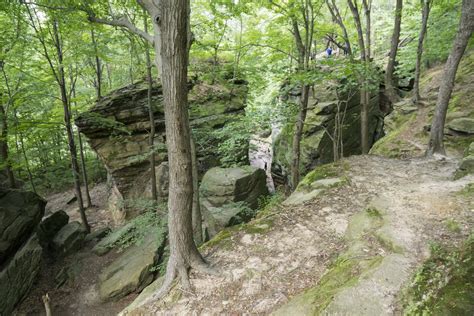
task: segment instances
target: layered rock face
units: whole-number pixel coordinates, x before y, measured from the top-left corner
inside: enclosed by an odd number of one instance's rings
[[[108,170],[112,186],[109,202],[109,209],[113,210],[114,218],[117,222],[138,215],[124,209],[124,201],[150,195],[150,166],[148,158],[150,152],[148,142],[150,126],[147,104],[147,83],[137,83],[114,91],[100,100],[92,109],[77,118],[76,124],[81,132],[86,135],[91,146],[98,154]],[[211,130],[220,128],[232,119],[243,114],[247,89],[245,82],[237,82],[226,85],[207,85],[202,83],[194,85],[189,94],[190,112],[190,119],[193,130]],[[156,133],[154,139],[158,192],[163,200],[167,195],[167,163],[164,117],[161,86],[155,85],[152,91],[152,99]],[[203,156],[197,147],[201,169],[208,169],[218,163],[218,157]]]
[[[317,165],[332,162],[334,155],[334,131],[340,130],[340,137],[342,141],[343,156],[347,156],[361,153],[360,142],[360,97],[358,91],[349,95],[342,93],[338,96],[336,83],[317,84],[310,91],[307,116],[305,121],[301,146],[300,173],[303,175],[314,169]],[[295,122],[287,122],[274,142],[274,154],[272,166],[272,173],[275,181],[279,184],[289,183],[289,179],[292,157],[292,147]],[[378,139],[383,136],[383,113],[380,109],[380,98],[378,94],[372,96],[370,101],[369,118],[369,139],[370,147]],[[283,96],[283,102],[299,104],[300,94],[296,89]]]
[[[0,315],[10,315],[15,307],[27,293],[30,289],[40,268],[42,249],[36,236],[35,231],[44,213],[46,202],[34,193],[12,190],[4,190],[0,189]]]
[[[212,236],[225,227],[248,221],[255,215],[252,211],[258,208],[259,198],[269,194],[266,182],[266,175],[264,170],[251,166],[243,166],[245,167],[223,168],[216,167],[209,170],[203,177],[200,188],[200,195],[201,209],[204,219],[207,238]]]
[[[34,232],[44,213],[46,202],[33,192],[27,192],[12,190],[0,190],[0,265],[4,263],[10,256],[16,252],[19,248]]]

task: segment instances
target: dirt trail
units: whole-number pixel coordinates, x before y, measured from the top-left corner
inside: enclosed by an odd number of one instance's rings
[[[453,182],[452,177],[457,162],[453,160],[429,160],[419,159],[397,160],[372,156],[347,158],[344,163],[348,167],[345,175],[351,182],[347,185],[336,188],[305,204],[291,207],[280,207],[278,214],[251,224],[221,241],[218,247],[212,247],[205,251],[206,259],[222,273],[218,276],[210,276],[192,272],[191,277],[194,293],[181,292],[179,298],[154,303],[139,311],[144,314],[234,314],[257,313],[268,314],[291,302],[294,297],[317,284],[335,258],[348,249],[349,241],[343,238],[352,216],[371,206],[380,210],[383,217],[383,224],[378,230],[392,246],[376,248],[377,253],[382,259],[379,265],[365,273],[363,278],[336,293],[326,307],[326,314],[375,314],[379,315],[392,314],[397,310],[397,293],[408,280],[420,262],[427,257],[429,240],[461,240],[473,227],[472,200],[457,194],[466,184],[474,182],[473,175]],[[447,219],[456,221],[462,230],[457,233],[450,232],[445,223]],[[389,247],[399,251],[388,251]]]

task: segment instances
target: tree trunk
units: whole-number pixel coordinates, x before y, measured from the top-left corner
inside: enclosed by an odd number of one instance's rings
[[[309,97],[309,85],[303,85],[301,92],[301,98],[300,107],[295,126],[295,131],[293,137],[293,141],[292,148],[293,156],[291,168],[291,181],[290,185],[293,191],[295,190],[299,182],[300,170],[300,146],[303,134],[304,123],[306,118],[308,101]]]
[[[20,140],[22,153],[25,160],[25,164],[30,182],[33,192],[37,193],[35,185],[33,179],[32,173],[29,165],[29,161],[27,156],[24,144],[23,137],[22,133],[20,133]]]
[[[400,35],[401,23],[402,14],[403,0],[396,0],[395,17],[394,27],[391,42],[391,47],[389,55],[389,59],[387,65],[385,75],[385,88],[386,94],[391,103],[395,103],[400,99],[395,89],[394,84],[393,75],[394,77],[395,64],[398,48],[399,39]]]
[[[153,202],[158,200],[157,193],[156,173],[155,166],[156,168],[154,147],[155,127],[155,122],[152,103],[152,65],[150,56],[149,47],[148,41],[145,40],[145,52],[147,72],[147,82],[148,86],[147,97],[147,101],[150,126],[149,141],[150,159],[149,157],[150,165],[150,170],[151,190]],[[144,27],[146,33],[148,31],[147,24],[146,14],[144,17]]]
[[[338,8],[335,2],[335,0],[331,0],[331,4],[328,0],[325,1],[334,21],[338,24],[341,29],[343,33],[345,44],[345,49],[347,54],[351,57],[352,57],[352,50],[348,33]]]
[[[369,109],[369,105],[370,99],[368,91],[366,74],[364,73],[360,81],[360,101],[361,111],[360,115],[361,131],[361,150],[362,154],[367,154],[369,150],[368,115]],[[357,6],[357,2],[353,2],[352,0],[348,0],[348,4],[352,13],[357,31],[358,37],[358,41],[360,52],[360,57],[361,61],[364,65],[366,69],[368,60],[367,61],[366,47],[364,42],[364,38],[360,16],[359,11]]]
[[[449,102],[454,85],[456,73],[461,59],[467,46],[469,40],[474,30],[474,1],[470,0],[463,0],[462,5],[462,11],[457,34],[450,54],[445,65],[436,105],[436,108],[431,127],[430,139],[427,154],[430,156],[436,153],[445,155],[445,152],[443,140],[445,120]]]
[[[363,0],[362,3],[363,4],[366,21],[366,31],[365,29],[366,35],[365,43],[366,45],[366,57],[367,61],[371,61],[371,10],[372,0]]]
[[[97,99],[100,99],[102,94],[101,90],[102,84],[102,68],[101,61],[98,54],[97,41],[96,41],[94,29],[92,27],[91,32],[91,38],[94,49],[95,59],[95,63],[96,83],[96,93]]]
[[[161,56],[161,60],[157,60],[162,80],[166,131],[166,139],[168,154],[169,172],[168,222],[170,255],[167,266],[166,276],[162,288],[151,299],[156,299],[167,293],[175,276],[180,276],[181,286],[186,289],[190,288],[188,273],[189,268],[202,268],[208,267],[198,250],[193,238],[192,215],[192,203],[193,191],[190,131],[187,103],[188,90],[187,85],[189,15],[190,7],[189,0],[161,0],[161,20],[153,19],[158,24],[159,33],[153,37],[161,43],[154,47]]]
[[[192,216],[193,232],[196,245],[201,245],[203,241],[202,226],[202,216],[200,208],[199,186],[198,171],[198,167],[197,154],[195,146],[195,140],[191,137],[192,176],[193,180],[193,193]]]
[[[9,156],[8,141],[8,128],[7,117],[4,106],[0,105],[0,156],[2,160],[5,165],[5,169],[8,180],[9,185],[12,189],[17,187]]]
[[[81,134],[78,130],[78,138],[80,150],[81,164],[82,168],[82,172],[84,183],[86,196],[87,204],[87,208],[91,207],[92,205],[91,199],[88,182],[87,170],[85,160],[83,145]]]
[[[62,47],[56,20],[53,23],[53,33],[59,65],[57,71],[58,77],[58,81],[64,113],[64,120],[66,129],[71,160],[71,164],[73,176],[76,197],[78,202],[79,210],[83,227],[88,232],[90,232],[90,227],[87,220],[83,203],[80,184],[79,173],[79,169],[73,131],[71,123],[71,118],[69,108],[69,104],[68,95],[66,90],[65,73],[64,75],[63,58]]]
[[[422,13],[422,24],[419,35],[418,42],[416,61],[415,75],[414,82],[413,103],[418,104],[421,98],[419,89],[419,85],[421,69],[421,62],[423,50],[423,44],[426,33],[428,20],[431,6],[431,0],[422,0],[423,4]]]

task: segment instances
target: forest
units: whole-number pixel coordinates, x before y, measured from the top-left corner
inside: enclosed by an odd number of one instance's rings
[[[474,315],[474,0],[0,0],[0,316],[22,315]]]

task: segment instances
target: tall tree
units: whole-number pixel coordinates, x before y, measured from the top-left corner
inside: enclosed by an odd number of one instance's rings
[[[362,154],[367,154],[369,151],[369,133],[368,129],[369,123],[369,111],[370,95],[368,89],[367,70],[369,61],[367,57],[365,42],[364,38],[364,34],[360,17],[359,9],[356,1],[351,0],[347,0],[350,9],[352,13],[355,25],[357,31],[358,41],[360,53],[360,59],[364,66],[364,73],[360,80],[361,84],[360,93],[360,97],[361,111],[360,115],[361,131],[361,150]]]
[[[391,47],[388,61],[385,73],[385,92],[390,102],[395,103],[400,99],[395,89],[394,82],[394,74],[396,58],[398,50],[400,34],[401,26],[402,12],[403,4],[403,0],[396,0],[396,3],[394,25],[391,41]]]
[[[366,19],[366,30],[365,28],[366,38],[365,42],[366,46],[366,57],[369,62],[371,58],[371,16],[372,0],[362,0],[362,5],[364,10],[364,14]]]
[[[151,0],[137,0],[138,4],[147,11],[153,24],[153,36],[131,23],[125,16],[108,19],[98,18],[90,7],[81,7],[88,13],[90,21],[126,28],[129,32],[139,35],[152,44],[155,50],[155,62],[160,74],[163,88],[163,100],[165,116],[166,138],[169,166],[168,228],[169,234],[170,255],[167,266],[166,276],[161,289],[151,296],[149,300],[156,300],[168,292],[175,278],[179,277],[182,287],[190,288],[188,272],[189,267],[211,273],[212,271],[202,257],[197,248],[193,238],[192,214],[193,185],[190,129],[188,113],[188,98],[187,75],[189,52],[191,37],[189,17],[190,13],[190,5],[189,0],[162,0],[158,3]]]
[[[96,95],[97,99],[100,99],[102,95],[102,76],[103,68],[101,60],[99,55],[98,48],[95,31],[94,28],[91,28],[91,39],[94,50],[94,56],[95,62],[94,69],[96,76],[96,77],[94,81],[94,85],[96,90]]]
[[[154,147],[155,129],[155,122],[152,101],[152,90],[153,86],[152,71],[152,66],[150,54],[149,49],[149,43],[146,39],[144,42],[145,46],[145,52],[147,72],[147,82],[148,86],[147,97],[147,103],[149,116],[150,128],[149,136],[150,164],[150,174],[151,188],[152,198],[155,202],[158,200],[157,191],[156,172],[155,153]],[[148,33],[148,24],[146,14],[144,16],[144,31]]]
[[[432,1],[430,0],[421,0],[422,8],[422,23],[419,34],[418,41],[416,60],[415,73],[414,77],[413,100],[414,104],[418,104],[421,98],[419,85],[420,79],[421,67],[421,63],[423,51],[423,44],[427,29],[427,24],[431,7]]]
[[[445,121],[449,102],[454,85],[457,70],[462,57],[469,41],[474,31],[474,1],[470,0],[462,0],[461,16],[457,32],[451,52],[445,65],[439,90],[437,99],[436,108],[431,127],[430,138],[427,153],[428,157],[434,154],[445,154],[444,143],[443,141]]]
[[[42,28],[43,21],[39,18],[35,7],[25,4],[30,22],[41,45],[43,55],[47,61],[54,78],[59,88],[61,102],[63,106],[63,115],[68,140],[68,144],[71,161],[71,166],[74,182],[75,194],[78,204],[83,228],[89,233],[90,227],[88,223],[83,202],[80,183],[79,169],[76,146],[75,147],[74,135],[71,122],[70,103],[70,96],[67,89],[63,51],[63,42],[60,33],[58,19],[54,16],[49,16],[50,20],[47,26],[49,29],[47,31]],[[54,55],[50,52],[49,44],[52,43]]]
[[[291,24],[291,29],[295,44],[297,53],[298,72],[304,75],[310,68],[310,59],[312,51],[314,32],[316,14],[319,12],[314,8],[314,4],[312,0],[304,0],[300,2],[289,2],[286,6],[275,1],[271,1],[272,5],[288,17]],[[301,141],[303,134],[304,125],[307,113],[310,89],[310,85],[303,80],[301,87],[300,100],[295,125],[295,131],[293,135],[292,146],[292,159],[290,173],[291,177],[290,182],[290,187],[294,190],[298,185],[300,177],[300,171]]]

